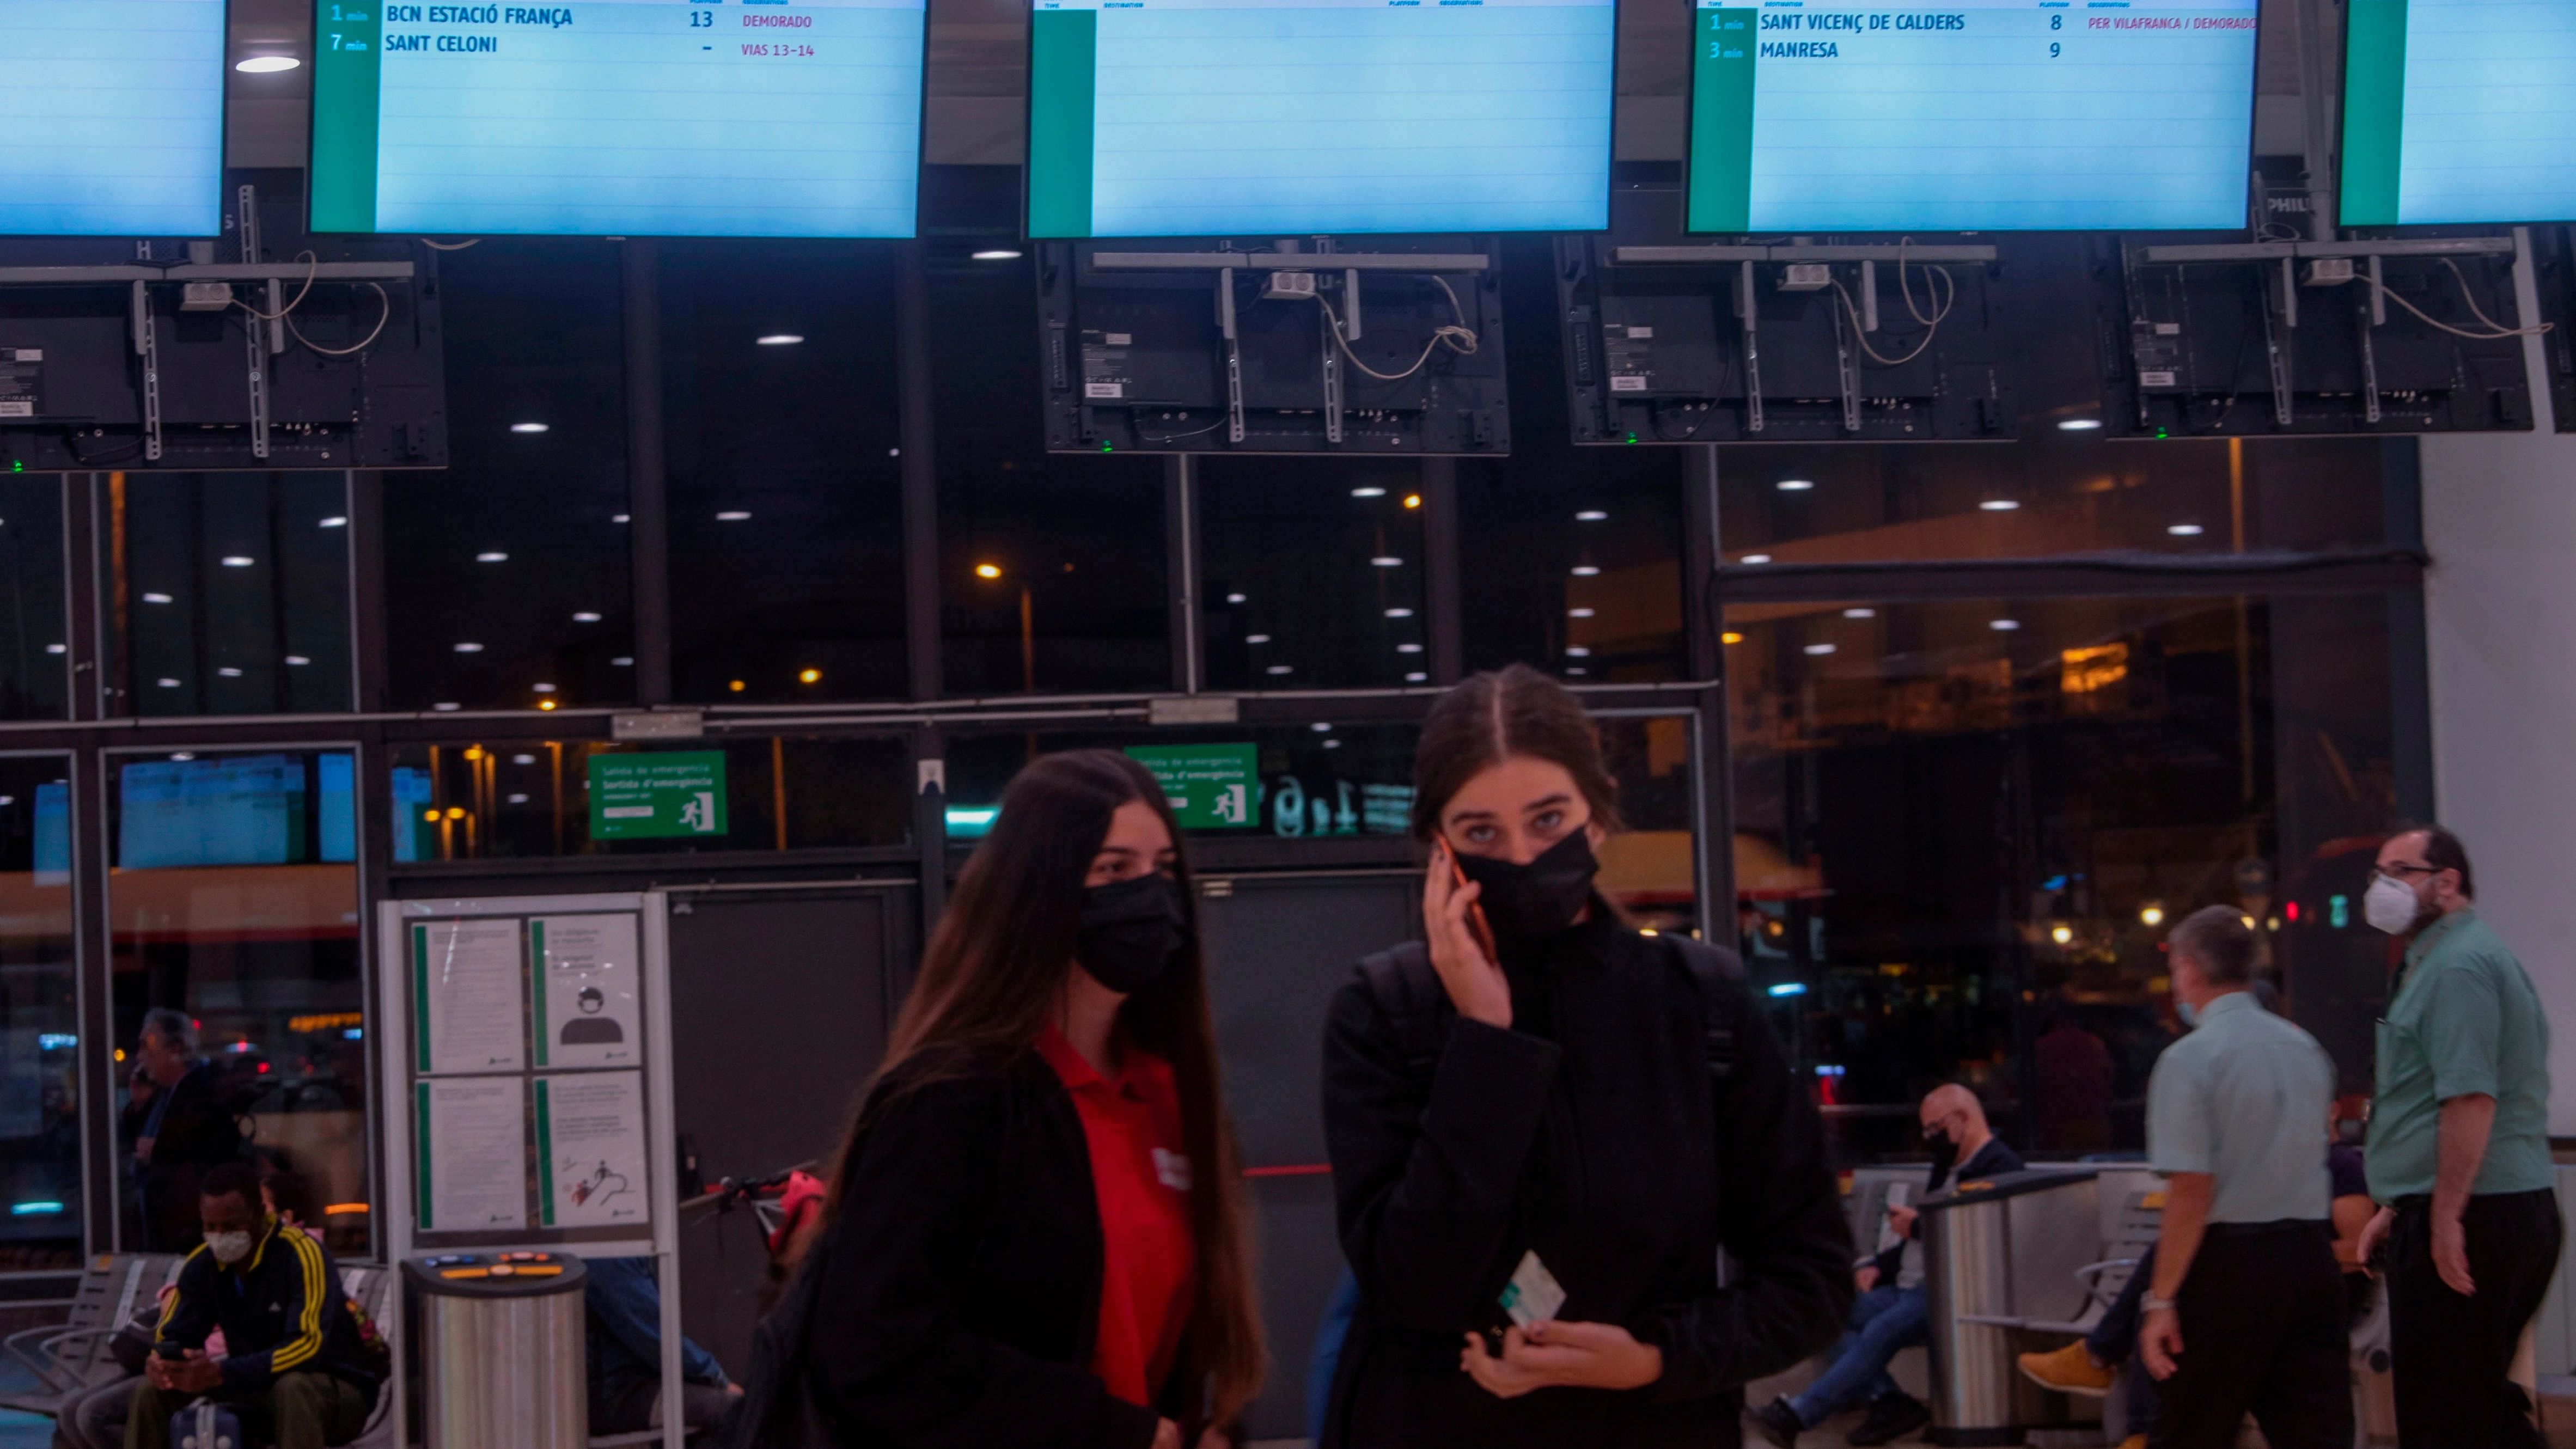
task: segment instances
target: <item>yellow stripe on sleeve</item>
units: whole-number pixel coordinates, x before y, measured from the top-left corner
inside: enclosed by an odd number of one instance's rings
[[[298,1333],[295,1337],[272,1352],[270,1365],[272,1373],[282,1373],[314,1357],[323,1343],[320,1322],[325,1299],[325,1275],[320,1248],[299,1229],[283,1228],[280,1235],[291,1239],[303,1284],[303,1302],[298,1315]]]

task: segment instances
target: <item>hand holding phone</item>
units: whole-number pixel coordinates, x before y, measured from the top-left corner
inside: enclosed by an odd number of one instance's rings
[[[1428,956],[1454,1006],[1461,1016],[1508,1029],[1512,1020],[1510,988],[1500,968],[1490,926],[1476,901],[1481,889],[1468,879],[1445,841],[1435,842],[1433,858],[1425,875],[1423,907]]]

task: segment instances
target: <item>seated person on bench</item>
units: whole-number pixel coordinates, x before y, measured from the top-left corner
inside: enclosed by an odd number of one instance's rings
[[[661,1296],[653,1265],[648,1258],[594,1258],[585,1260],[590,1432],[600,1435],[634,1432],[662,1426]],[[724,1430],[743,1391],[729,1380],[713,1355],[684,1337],[681,1342],[683,1423],[689,1431]]]
[[[336,1266],[321,1243],[264,1209],[258,1173],[235,1161],[210,1168],[202,1178],[199,1210],[206,1241],[185,1260],[126,1421],[125,1449],[168,1449],[171,1416],[203,1396],[235,1407],[249,1431],[284,1449],[316,1449],[348,1443],[363,1431],[381,1381],[383,1361],[366,1343],[349,1312]],[[220,1361],[206,1356],[205,1342],[220,1327],[227,1351]]]
[[[1897,1351],[1928,1342],[1929,1306],[1914,1208],[1890,1207],[1890,1223],[1905,1241],[1857,1269],[1857,1296],[1846,1333],[1825,1373],[1804,1394],[1775,1400],[1750,1414],[1767,1439],[1779,1449],[1793,1449],[1799,1434],[1844,1410],[1868,1404],[1868,1416],[1846,1436],[1849,1445],[1887,1445],[1929,1423],[1929,1409],[1898,1386],[1887,1370]],[[1936,1151],[1926,1192],[1936,1194],[1961,1182],[2018,1170],[2024,1165],[2015,1153],[1993,1135],[1981,1103],[1967,1088],[1952,1083],[1935,1089],[1918,1108],[1923,1134]]]

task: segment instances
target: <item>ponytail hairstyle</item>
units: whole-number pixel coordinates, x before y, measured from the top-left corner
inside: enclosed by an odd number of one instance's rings
[[[1196,905],[1183,837],[1156,777],[1121,752],[1093,749],[1044,755],[1026,766],[1007,786],[993,827],[960,874],[875,1073],[826,1175],[826,1198],[790,1253],[799,1254],[835,1221],[868,1124],[920,1088],[1026,1054],[1050,1023],[1075,958],[1084,880],[1120,806],[1141,800],[1161,818],[1175,849],[1173,875],[1182,889],[1186,936],[1170,968],[1123,1003],[1118,1020],[1130,1041],[1170,1062],[1180,1105],[1185,1148],[1193,1169],[1187,1205],[1193,1234],[1195,1296],[1187,1341],[1194,1368],[1210,1378],[1217,1426],[1228,1424],[1259,1388],[1263,1353],[1236,1151],[1222,1097]]]
[[[1618,830],[1617,783],[1604,764],[1594,726],[1575,696],[1558,682],[1517,662],[1499,671],[1474,674],[1438,697],[1425,720],[1417,749],[1412,832],[1425,845],[1439,837],[1441,817],[1452,799],[1476,775],[1515,756],[1544,760],[1565,769],[1590,807],[1592,820],[1605,831]]]

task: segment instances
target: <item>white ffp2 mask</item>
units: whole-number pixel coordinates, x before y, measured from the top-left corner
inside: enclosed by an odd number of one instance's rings
[[[2375,928],[2392,935],[2402,934],[2412,928],[2420,912],[2420,904],[2413,890],[2398,880],[2383,875],[2374,879],[2365,891],[2363,903],[2365,920]]]
[[[207,1233],[205,1239],[210,1253],[218,1262],[228,1265],[241,1261],[249,1256],[252,1246],[252,1234],[245,1230],[240,1231]]]

